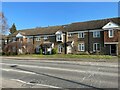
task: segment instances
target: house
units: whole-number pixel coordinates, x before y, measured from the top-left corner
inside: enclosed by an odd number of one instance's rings
[[[7,36],[2,34],[0,34],[0,53],[4,52],[3,51],[4,46],[7,44]]]
[[[15,33],[9,36],[9,40],[13,42],[20,42],[22,45],[18,47],[19,46],[16,46],[17,52],[21,52],[22,54],[23,48],[28,52],[27,49],[28,45],[31,49],[32,47],[32,53],[39,53],[41,48],[44,55],[45,54],[51,54],[52,49],[55,48],[57,49],[58,54],[78,54],[83,52],[92,53],[90,54],[98,53],[110,55],[116,55],[120,54],[120,18],[119,17],[115,18],[111,18],[107,19],[95,20],[83,22],[77,22],[65,25],[57,26],[53,26],[37,28],[21,30],[16,31]]]

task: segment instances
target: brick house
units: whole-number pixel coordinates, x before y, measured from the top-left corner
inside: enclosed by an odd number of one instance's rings
[[[3,51],[4,46],[7,44],[7,36],[2,34],[0,34],[0,53],[4,52]]]
[[[116,55],[120,54],[120,18],[111,18],[107,19],[97,20],[83,22],[79,22],[68,24],[69,25],[53,26],[37,28],[23,30],[19,30],[17,31],[13,34],[9,36],[9,39],[14,42],[20,41],[23,45],[21,48],[20,46],[18,52],[21,51],[22,53],[22,49],[24,46],[24,49],[28,47],[25,45],[29,43],[33,51],[32,53],[39,53],[40,49],[41,48],[44,54],[48,54],[47,53],[51,54],[51,50],[54,48],[56,48],[58,53],[61,54],[78,54],[83,52],[94,53],[98,52],[104,54],[112,55]]]

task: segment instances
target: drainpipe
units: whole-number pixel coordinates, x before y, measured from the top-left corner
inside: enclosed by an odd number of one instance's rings
[[[67,54],[67,32],[65,32],[65,44],[64,42],[65,48],[65,54]]]
[[[35,54],[34,43],[34,39],[35,37],[33,35],[33,46],[34,52]]]
[[[90,37],[89,33],[90,34],[88,29],[88,53],[90,53],[90,45],[89,47],[90,43]]]
[[[9,38],[7,36],[7,45],[9,42]]]

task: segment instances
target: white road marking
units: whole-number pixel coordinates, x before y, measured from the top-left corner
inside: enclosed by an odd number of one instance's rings
[[[35,83],[35,84],[27,82],[17,79],[10,79],[12,80],[20,82],[26,84],[33,85],[37,85],[46,87],[53,88],[62,88],[60,87],[53,86],[51,85],[41,84]]]
[[[6,71],[10,72],[10,71],[23,73],[30,74],[32,74],[39,75],[33,72],[25,71],[20,70],[8,69],[2,69],[4,68],[0,69]]]
[[[91,71],[93,70],[87,71],[89,70],[86,71],[82,70],[68,69],[58,68],[50,67],[38,66],[28,65],[14,64],[0,63],[0,64],[9,65],[17,65],[23,67],[36,68],[40,68],[44,69],[53,70],[66,71],[72,72],[83,73],[93,74],[94,72],[94,74],[105,75],[110,76],[114,76],[118,77],[118,73],[102,72],[98,71]]]
[[[40,63],[40,62],[45,62],[45,63],[60,63],[60,64],[65,64],[65,63],[71,64],[72,63],[72,64],[79,64],[79,65],[91,65],[91,66],[97,66],[98,64],[99,66],[106,66],[106,67],[118,67],[118,63],[116,62],[115,63],[110,63],[110,62],[79,62],[79,61],[50,61],[50,60],[47,60],[45,59],[45,60],[44,59],[41,59],[41,60],[35,60],[35,59],[34,60],[29,60],[29,59],[26,60],[26,59],[25,60],[20,60],[20,61],[32,61],[32,62],[37,62]],[[8,58],[8,61],[10,58]],[[13,61],[16,61],[16,60],[13,60]],[[20,58],[21,59],[21,58]],[[52,59],[52,58],[51,58]],[[19,60],[18,61],[19,61]],[[43,60],[43,61],[42,61]]]

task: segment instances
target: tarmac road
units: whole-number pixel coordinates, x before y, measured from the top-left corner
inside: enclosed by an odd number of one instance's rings
[[[94,89],[107,88],[118,88],[118,63],[112,62],[111,63],[105,62],[84,62],[72,61],[68,61],[48,60],[26,60],[22,59],[20,60],[14,59],[10,58],[12,59],[3,58],[1,63],[0,63],[2,66],[1,70],[2,72],[2,79],[7,82],[4,82],[2,82],[2,87],[5,88],[11,87],[12,88],[18,87],[19,88],[90,88]],[[13,85],[8,85],[11,84]],[[6,81],[10,81],[8,82]],[[16,86],[15,84],[16,82]],[[13,83],[10,83],[11,82]]]

